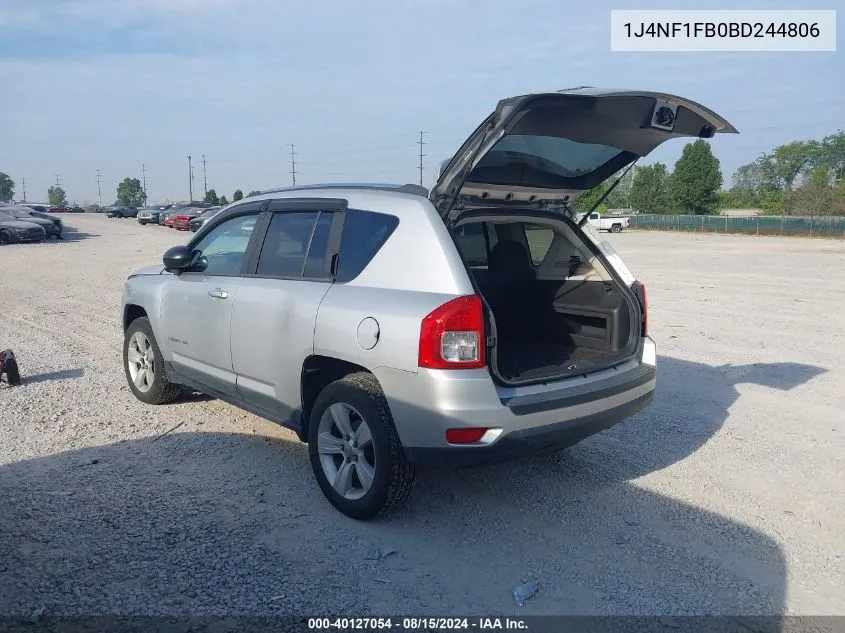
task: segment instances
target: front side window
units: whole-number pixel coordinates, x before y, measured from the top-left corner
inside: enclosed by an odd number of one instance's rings
[[[258,213],[234,217],[227,220],[212,229],[194,247],[196,259],[196,265],[191,269],[195,272],[201,272],[207,275],[225,275],[230,276],[240,274],[250,239],[258,218]]]

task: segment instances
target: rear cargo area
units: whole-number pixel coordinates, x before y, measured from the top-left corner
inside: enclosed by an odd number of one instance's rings
[[[574,241],[571,230],[561,230],[553,225],[541,225],[515,220],[462,224],[456,232],[459,247],[478,288],[492,313],[496,331],[494,362],[500,379],[516,383],[557,379],[603,369],[623,361],[631,355],[636,339],[634,317],[638,314],[627,296],[588,249]]]

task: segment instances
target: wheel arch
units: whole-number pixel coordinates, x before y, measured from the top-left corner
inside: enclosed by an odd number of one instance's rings
[[[308,438],[308,427],[312,408],[319,394],[326,386],[351,374],[362,373],[374,375],[371,370],[358,364],[335,357],[320,355],[310,355],[303,363],[301,373],[301,438]]]
[[[144,307],[137,304],[130,304],[125,304],[123,311],[123,331],[125,332],[133,321],[138,318],[144,317],[148,317],[148,313]]]

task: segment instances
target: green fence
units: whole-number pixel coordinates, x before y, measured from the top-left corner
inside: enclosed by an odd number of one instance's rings
[[[666,215],[632,215],[631,220],[631,229],[703,232],[757,235],[778,235],[816,237],[829,237],[845,239],[845,217],[802,217],[780,216],[746,216],[742,217],[730,216]]]

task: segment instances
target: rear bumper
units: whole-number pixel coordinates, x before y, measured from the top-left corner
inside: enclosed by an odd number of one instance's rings
[[[624,404],[602,412],[571,420],[529,429],[513,431],[487,447],[465,446],[451,446],[444,448],[407,448],[406,452],[410,460],[420,465],[442,467],[462,467],[486,465],[523,457],[551,452],[571,446],[590,436],[607,429],[639,412],[653,401],[653,391]]]
[[[377,368],[372,371],[379,380],[389,404],[400,439],[411,460],[445,465],[480,464],[563,448],[610,427],[643,409],[652,401],[656,380],[656,347],[651,339],[646,339],[641,357],[604,371],[552,383],[513,388],[497,387],[486,369],[453,371],[419,369],[416,373]],[[480,441],[473,444],[451,444],[446,441],[446,430],[461,428],[485,428],[490,430]]]

